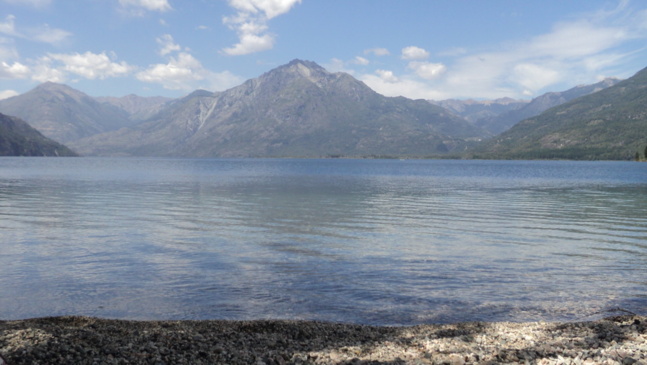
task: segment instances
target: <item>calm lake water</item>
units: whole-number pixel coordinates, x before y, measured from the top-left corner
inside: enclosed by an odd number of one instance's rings
[[[647,315],[647,164],[631,162],[591,162],[387,160],[278,160],[51,158],[0,158],[0,320],[57,315],[83,315],[131,319],[243,319],[284,318],[395,325],[465,321],[587,320],[620,313],[616,308]]]

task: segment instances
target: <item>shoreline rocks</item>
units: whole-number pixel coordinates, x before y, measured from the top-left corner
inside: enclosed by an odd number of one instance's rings
[[[5,358],[8,365],[31,364],[264,364],[270,365],[297,364],[507,364],[517,363],[540,364],[598,364],[647,365],[647,317],[631,315],[607,318],[595,321],[558,323],[546,322],[518,323],[495,323],[479,322],[401,327],[381,327],[321,322],[270,320],[244,321],[133,321],[80,317],[51,317],[12,321],[0,321],[0,355]]]

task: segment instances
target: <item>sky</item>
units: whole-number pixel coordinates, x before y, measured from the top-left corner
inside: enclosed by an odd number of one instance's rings
[[[415,99],[471,99],[486,100],[507,97],[529,99],[550,91],[563,91],[578,85],[595,83],[607,77],[627,78],[647,66],[647,0],[350,0],[0,0],[0,99],[26,92],[46,81],[66,84],[92,96],[123,96],[128,95],[181,97],[197,89],[223,91],[298,58],[315,62],[332,72],[347,72],[385,96],[403,96]]]

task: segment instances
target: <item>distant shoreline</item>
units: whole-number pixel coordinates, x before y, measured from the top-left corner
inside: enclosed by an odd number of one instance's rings
[[[628,315],[585,322],[532,322],[528,323],[482,322],[396,327],[384,327],[305,321],[266,320],[242,321],[209,320],[193,321],[134,321],[78,317],[52,317],[6,321],[0,321],[0,353],[10,365],[38,363],[57,364],[71,363],[128,364],[347,364],[434,364],[438,363],[461,364],[523,363],[554,364],[577,358],[582,363],[647,364],[647,316]]]

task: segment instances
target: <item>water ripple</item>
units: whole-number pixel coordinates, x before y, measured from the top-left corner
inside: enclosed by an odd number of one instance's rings
[[[620,307],[643,314],[647,304],[647,174],[638,163],[602,163],[473,161],[233,160],[81,159],[0,159],[0,248],[0,318],[19,318],[48,315],[81,314],[133,319],[272,318],[312,319],[380,324],[407,324],[472,320],[571,320],[605,309]]]

